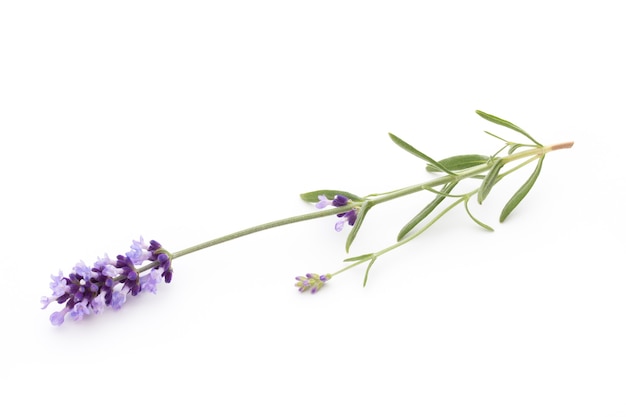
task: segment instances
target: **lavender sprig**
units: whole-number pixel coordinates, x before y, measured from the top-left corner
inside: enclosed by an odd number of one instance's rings
[[[363,284],[366,285],[369,273],[375,261],[387,253],[408,243],[428,229],[452,209],[462,204],[471,220],[491,232],[491,227],[476,218],[470,211],[469,202],[474,196],[480,205],[484,202],[495,185],[508,175],[534,162],[535,168],[529,177],[512,196],[501,211],[500,222],[504,221],[526,196],[538,178],[546,154],[555,150],[572,148],[573,141],[545,147],[522,129],[508,121],[478,110],[478,115],[490,122],[508,128],[530,140],[530,143],[519,143],[506,140],[490,132],[485,133],[505,143],[502,147],[492,155],[457,155],[436,161],[393,134],[389,134],[392,141],[406,151],[426,162],[427,171],[440,175],[429,181],[388,192],[373,194],[362,197],[342,190],[324,189],[301,194],[302,200],[314,204],[318,211],[274,221],[249,228],[198,244],[171,254],[153,240],[146,244],[142,238],[132,243],[131,250],[124,255],[119,255],[113,260],[106,256],[97,260],[91,267],[80,261],[67,277],[62,274],[52,275],[51,296],[42,298],[43,309],[55,302],[64,307],[52,314],[49,319],[53,325],[61,325],[67,317],[78,321],[87,316],[100,314],[107,306],[118,311],[126,301],[128,295],[134,296],[146,291],[156,293],[157,285],[163,280],[167,283],[171,282],[173,270],[171,264],[174,259],[238,238],[272,228],[328,216],[337,216],[335,231],[342,231],[347,223],[351,228],[346,239],[346,252],[348,252],[370,209],[380,204],[421,191],[429,191],[435,198],[403,226],[398,234],[396,242],[374,252],[344,259],[348,265],[335,272],[321,275],[312,273],[296,277],[296,286],[300,292],[317,293],[332,277],[367,262]],[[476,187],[465,193],[452,194],[459,182],[477,181]],[[435,211],[445,202],[449,203],[442,209]]]

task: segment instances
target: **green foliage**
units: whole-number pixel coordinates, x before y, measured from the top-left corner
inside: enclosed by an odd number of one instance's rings
[[[431,165],[437,168],[441,171],[454,175],[454,173],[441,164],[430,157],[419,151],[398,137],[391,133],[389,135],[393,142],[399,146],[406,151],[419,158],[425,161]]]
[[[469,196],[467,196],[464,200],[464,206],[466,211],[469,216],[475,223],[489,231],[494,231],[494,229],[493,228],[477,219],[471,212],[468,205],[469,201]]]
[[[365,260],[371,258],[373,254],[369,253],[367,254],[365,254],[357,256],[344,259],[344,262],[352,262]]]
[[[498,158],[491,168],[490,170],[483,180],[478,190],[477,195],[477,200],[480,205],[483,202],[495,184],[498,180],[498,175],[500,171],[504,165],[504,159]]]
[[[397,237],[397,241],[401,240],[434,210],[449,194],[452,190],[458,183],[458,181],[451,181],[443,187],[440,193],[401,229]]]
[[[489,122],[508,128],[528,138],[531,142],[521,143],[513,142],[489,132],[487,134],[504,143],[490,156],[479,154],[464,154],[451,156],[437,161],[412,146],[389,132],[389,136],[394,143],[409,153],[426,162],[426,172],[438,174],[437,178],[422,183],[388,192],[372,194],[362,197],[339,190],[320,190],[300,195],[303,200],[313,203],[319,202],[318,195],[325,195],[329,200],[339,193],[358,203],[356,220],[347,237],[345,248],[347,253],[362,227],[366,214],[373,206],[417,192],[427,190],[437,194],[418,213],[401,228],[394,243],[380,250],[362,255],[346,258],[347,266],[332,275],[342,272],[358,265],[367,264],[363,285],[366,285],[373,263],[381,256],[388,252],[408,243],[428,229],[450,211],[462,203],[470,219],[482,228],[493,232],[493,228],[475,217],[470,210],[469,203],[474,196],[479,204],[483,203],[495,185],[512,172],[522,168],[533,161],[538,160],[534,171],[504,206],[500,215],[500,222],[504,221],[526,196],[537,180],[546,153],[554,150],[572,147],[572,142],[547,147],[543,146],[517,125],[496,116],[477,110],[478,115]],[[454,196],[452,192],[461,182],[465,184],[478,181],[477,186]],[[505,171],[504,166],[513,167]],[[440,209],[445,199],[447,203]]]
[[[363,287],[365,287],[366,286],[370,270],[374,262],[376,261],[377,257],[372,257],[366,269],[366,270],[363,283]]]
[[[443,159],[438,161],[438,165],[446,168],[448,173],[449,172],[459,171],[470,168],[486,163],[490,160],[489,156],[473,154],[467,155],[458,155]],[[427,172],[442,172],[443,170],[429,163],[426,167]]]
[[[537,164],[534,170],[529,177],[516,192],[506,204],[501,212],[499,221],[503,222],[509,215],[519,204],[526,196],[536,181],[541,171],[542,166],[544,158],[542,155],[538,160]]]
[[[484,112],[476,109],[476,113],[483,118],[491,122],[508,128],[522,134],[528,138],[538,146],[543,146],[533,138],[525,131],[519,127],[512,123],[506,120],[502,119],[498,117]]]

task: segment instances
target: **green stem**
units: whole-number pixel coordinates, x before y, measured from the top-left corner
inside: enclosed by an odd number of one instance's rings
[[[343,213],[359,205],[358,203],[350,203],[345,206],[304,214],[273,221],[248,228],[226,235],[198,244],[176,252],[171,253],[170,257],[172,260],[207,248],[213,246],[248,235],[273,228],[290,224]],[[158,265],[158,262],[153,262],[137,269],[137,273],[141,273],[151,269]]]
[[[255,233],[277,227],[304,221],[340,214],[360,206],[363,202],[353,202],[344,206],[314,212],[273,221],[245,229],[192,246],[171,254],[172,260],[222,243]],[[460,171],[454,174],[445,175],[423,183],[407,187],[371,198],[371,204],[377,204],[408,195],[422,190],[436,187],[448,183],[453,180],[457,181],[477,175],[490,169],[495,161],[489,161],[480,165]],[[572,142],[544,147],[538,147],[501,158],[507,163],[530,156],[541,155],[554,150],[572,147]],[[428,228],[447,211],[452,208],[449,207],[415,234],[378,253],[381,255],[411,240]],[[156,266],[158,262],[153,262],[137,269],[138,274]],[[360,261],[350,266],[351,267],[364,262]],[[455,202],[452,206],[459,204]]]
[[[442,217],[459,204],[464,201],[464,197],[458,199],[453,203],[451,204],[439,213],[425,225],[417,231],[409,235],[396,243],[376,252],[365,258],[355,261],[351,264],[335,272],[331,275],[336,275],[359,265],[377,258],[413,240],[427,230]],[[468,194],[473,194],[477,192],[476,189]]]
[[[455,175],[445,175],[424,183],[419,184],[407,187],[372,198],[372,202],[376,204],[384,202],[417,192],[427,188],[433,188],[448,183],[452,180],[460,181],[467,178],[471,177],[489,170],[495,162],[495,158],[483,164],[456,172]],[[531,156],[538,156],[543,155],[551,151],[559,149],[569,148],[573,146],[573,142],[568,142],[550,146],[538,147],[525,151],[506,156],[501,158],[504,162],[504,164]]]
[[[193,246],[177,252],[172,253],[172,259],[178,258],[191,253],[232,240],[251,234],[277,227],[295,223],[319,218],[338,214],[346,212],[359,205],[358,203],[351,203],[344,206],[305,214],[286,218],[266,223],[245,229]]]
[[[425,225],[417,231],[407,236],[394,244],[389,246],[362,259],[356,260],[349,265],[335,272],[330,275],[336,275],[364,263],[369,262],[413,240],[427,230],[442,217],[459,204],[466,201],[472,195],[477,193],[478,188],[462,196],[456,196],[457,200],[440,212]],[[385,201],[420,190],[429,188],[446,183],[453,179],[459,180],[467,178],[490,169],[495,160],[478,166],[461,171],[456,175],[447,175],[432,181],[403,189],[387,194],[382,197],[374,200],[377,202]],[[547,153],[554,150],[570,148],[573,146],[573,142],[568,142],[550,146],[538,147],[502,158],[505,164],[511,162],[528,157],[530,158],[498,176],[497,182],[511,173],[536,160]],[[437,182],[444,179],[448,180],[444,182]]]

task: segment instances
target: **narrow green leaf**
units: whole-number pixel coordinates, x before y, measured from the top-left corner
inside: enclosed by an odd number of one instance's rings
[[[504,160],[500,158],[497,158],[493,166],[483,180],[477,194],[477,199],[480,205],[483,202],[497,181],[499,172],[504,165]]]
[[[315,203],[319,202],[319,196],[322,195],[329,199],[333,199],[337,195],[342,195],[354,201],[363,201],[363,198],[351,193],[339,190],[325,189],[321,189],[323,190],[318,190],[300,194],[301,199],[307,202],[311,203]]]
[[[406,151],[416,156],[425,161],[431,165],[436,167],[440,170],[453,175],[455,173],[449,170],[438,162],[426,155],[416,149],[412,146],[405,142],[401,139],[391,133],[389,133],[390,138],[399,146]]]
[[[508,151],[509,156],[510,155],[516,151],[516,150],[524,145],[520,144],[513,144],[515,145],[511,145]]]
[[[365,287],[367,283],[369,273],[371,268],[373,264],[377,258],[375,256],[369,263],[366,269],[365,275],[363,283],[363,287]]]
[[[528,138],[537,145],[543,146],[533,138],[526,132],[522,129],[514,124],[506,120],[502,119],[498,117],[484,112],[476,109],[476,113],[483,118],[491,122],[508,128],[520,133]]]
[[[486,163],[490,157],[488,156],[473,154],[469,154],[467,155],[459,155],[450,157],[438,161],[439,165],[443,166],[450,171],[457,171],[470,168]],[[435,166],[430,164],[425,167],[428,172],[441,172],[442,170]]]
[[[494,134],[488,131],[483,131],[487,134],[508,144],[510,142],[506,140],[497,135]]]
[[[357,217],[355,223],[352,227],[346,241],[346,252],[348,253],[351,245],[353,242],[362,224],[367,213],[372,206],[370,200],[365,200],[361,206],[358,213],[357,212]]]
[[[469,199],[467,197],[464,201],[465,209],[470,218],[476,223],[480,226],[484,228],[489,231],[494,231],[494,229],[488,225],[480,221],[475,217],[472,214],[469,209],[468,204]]]
[[[371,258],[372,254],[370,252],[369,254],[365,254],[354,257],[347,258],[342,261],[344,262],[353,262],[360,261],[362,260]]]
[[[397,241],[399,241],[403,238],[412,230],[423,220],[446,198],[445,194],[449,194],[452,190],[458,183],[458,181],[452,181],[444,186],[441,190],[442,195],[438,195],[401,229],[397,237]]]
[[[527,180],[517,191],[506,204],[503,209],[500,216],[500,222],[503,222],[508,216],[517,206],[525,197],[533,186],[538,177],[540,173],[544,157],[545,156],[541,156],[534,170],[530,176]]]

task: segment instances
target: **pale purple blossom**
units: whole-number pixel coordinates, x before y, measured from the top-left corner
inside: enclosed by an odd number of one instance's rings
[[[315,204],[315,207],[319,209],[322,209],[330,205],[332,205],[333,201],[334,200],[330,200],[324,195],[320,195],[318,196],[319,202]]]
[[[140,281],[141,283],[141,291],[149,291],[156,294],[157,290],[157,286],[162,280],[162,271],[156,268],[151,270],[149,274],[142,277]]]
[[[95,275],[92,271],[90,266],[87,266],[82,260],[78,263],[77,263],[73,269],[73,273],[74,273],[80,276],[85,280],[87,281],[94,275]]]
[[[42,305],[42,309],[45,309],[51,302],[56,301],[56,297],[50,297],[42,296],[40,302],[41,300]]]
[[[126,301],[126,296],[128,292],[127,290],[122,290],[120,291],[114,291],[112,295],[112,299],[110,304],[113,309],[116,310],[120,310],[123,305]]]
[[[70,309],[69,316],[75,321],[82,320],[84,316],[89,315],[91,311],[90,310],[87,306],[87,302],[88,301],[84,300],[82,302],[75,304],[71,310]]]
[[[53,297],[56,297],[60,296],[66,292],[67,288],[67,286],[64,279],[63,280],[63,275],[61,271],[59,271],[59,274],[55,276],[56,275],[51,275],[52,282],[49,285],[53,292]]]
[[[91,309],[94,314],[99,314],[103,311],[106,306],[106,292],[102,292],[92,300],[90,304]]]
[[[100,271],[102,275],[113,278],[117,276],[122,274],[122,270],[116,267],[116,260],[110,259],[108,255],[105,254],[103,258],[99,258],[94,264],[94,268]]]
[[[141,265],[145,261],[149,259],[152,253],[148,251],[149,245],[145,243],[143,237],[140,237],[140,241],[134,240],[131,246],[131,251],[127,252],[126,255],[133,263],[135,265]]]

